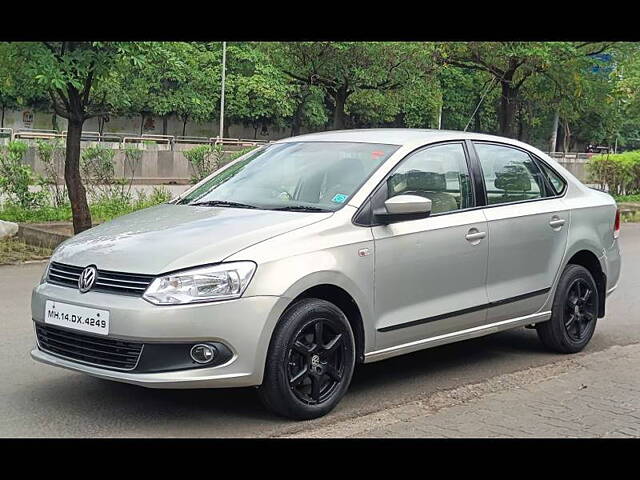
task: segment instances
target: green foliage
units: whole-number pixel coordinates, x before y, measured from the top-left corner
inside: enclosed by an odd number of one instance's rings
[[[123,169],[122,176],[117,176],[115,165],[116,150],[97,144],[83,150],[81,157],[81,171],[91,198],[94,203],[103,203],[115,205],[117,210],[117,205],[126,205],[132,202],[132,187],[135,174],[139,169],[143,151],[133,146],[126,146],[122,152],[123,160]]]
[[[29,72],[27,59],[19,55],[14,44],[0,42],[0,107],[3,111],[7,109],[18,109],[27,106],[42,108],[48,108],[48,103],[49,99],[47,93]]]
[[[343,128],[345,113],[352,112],[359,118],[358,123],[389,123],[402,113],[402,104],[398,99],[379,93],[393,91],[420,82],[433,67],[431,60],[433,44],[426,44],[390,42],[292,42],[281,44],[269,44],[266,48],[270,59],[279,69],[286,74],[294,85],[303,86],[318,86],[323,90],[333,104],[333,128]],[[374,104],[377,108],[371,109]],[[375,92],[369,94],[365,91]]]
[[[192,176],[192,183],[196,183],[208,176],[211,173],[220,167],[224,153],[222,145],[200,145],[183,152],[184,155],[193,167],[194,173]]]
[[[129,62],[121,64],[119,69],[114,71],[110,88],[115,89],[118,93],[118,102],[115,109],[118,113],[162,116],[174,114],[182,118],[185,123],[190,119],[201,121],[209,120],[216,110],[219,101],[221,72],[220,67],[221,57],[208,44],[176,42],[157,42],[147,52],[142,61],[136,64]]]
[[[67,202],[67,196],[66,187],[63,175],[64,165],[64,158],[65,148],[62,139],[55,139],[53,140],[37,140],[36,144],[37,148],[38,156],[44,167],[45,176],[39,179],[38,183],[42,188],[47,190],[50,198],[53,202],[54,206],[61,206]]]
[[[490,76],[484,72],[445,65],[438,73],[442,94],[442,129],[463,130],[471,120],[468,129],[470,131],[495,133],[498,127],[496,109],[499,92],[495,85],[491,89]],[[481,96],[486,93],[484,100],[480,104]],[[478,104],[480,105],[472,119],[475,108]]]
[[[14,141],[9,143],[6,147],[0,147],[0,192],[6,195],[10,201],[15,202],[24,208],[30,208],[39,206],[45,201],[45,195],[42,191],[34,192],[30,191],[29,187],[34,181],[34,176],[30,167],[22,162],[29,145],[24,142],[18,141]]]
[[[119,216],[162,203],[165,203],[171,199],[171,193],[164,187],[154,187],[150,195],[143,191],[139,191],[136,198],[127,200],[120,198],[100,199],[90,204],[90,208],[93,220],[98,223],[110,220]],[[18,222],[29,222],[70,221],[72,217],[71,207],[68,203],[58,206],[44,205],[33,208],[24,208],[19,204],[11,202],[5,202],[0,208],[0,218],[7,221]]]
[[[116,151],[110,148],[98,144],[84,149],[81,155],[81,171],[91,198],[94,200],[101,198],[109,200],[116,198],[121,199],[124,185],[124,180],[116,177],[114,158]]]
[[[640,193],[636,194],[624,195],[613,195],[616,201],[620,203],[640,203]]]
[[[502,92],[500,82],[505,79],[517,93],[512,135],[547,150],[554,113],[560,113],[560,149],[588,143],[640,148],[640,44],[629,43],[557,42],[277,42],[228,42],[227,52],[225,125],[240,123],[255,128],[255,137],[269,126],[290,127],[293,135],[304,129],[324,129],[332,122],[334,127],[436,127],[441,105],[443,128],[463,130],[484,94],[483,100],[468,129],[499,134]],[[13,109],[25,106],[62,109],[72,90],[83,98],[87,80],[91,80],[83,117],[107,114],[147,117],[177,115],[185,122],[217,121],[219,113],[222,49],[219,42],[19,42],[0,44],[0,106]],[[590,54],[602,50],[612,57],[610,64]],[[608,67],[596,74],[592,72],[593,66]]]
[[[143,191],[138,191],[135,199],[123,197],[104,198],[90,205],[92,217],[96,222],[104,222],[125,214],[131,213],[138,210],[166,202],[171,199],[171,195],[169,191],[162,187],[154,187],[152,192],[149,196]]]
[[[227,48],[228,65],[227,70],[227,99],[225,115],[232,122],[240,122],[253,126],[257,130],[261,125],[274,124],[281,124],[294,114],[294,105],[293,98],[295,87],[289,84],[283,72],[269,62],[264,51],[249,43],[230,43]]]
[[[640,193],[640,151],[630,151],[618,154],[606,154],[594,156],[587,162],[587,167],[591,180],[599,184],[603,188],[607,188],[613,195],[632,195]]]

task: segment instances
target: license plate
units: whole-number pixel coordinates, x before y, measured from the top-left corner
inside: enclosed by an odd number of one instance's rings
[[[109,311],[89,308],[48,300],[45,306],[45,323],[103,335],[107,335],[109,331]]]

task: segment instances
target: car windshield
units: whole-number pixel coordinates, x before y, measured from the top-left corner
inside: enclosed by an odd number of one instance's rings
[[[341,142],[296,142],[270,145],[246,156],[202,183],[176,203],[194,205],[318,212],[338,210],[353,195],[369,176],[375,170],[398,149],[398,145]]]

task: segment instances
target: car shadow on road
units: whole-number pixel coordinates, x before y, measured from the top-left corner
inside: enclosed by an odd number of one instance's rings
[[[351,387],[352,392],[366,392],[381,388],[388,388],[394,384],[401,384],[411,379],[426,379],[433,377],[438,379],[433,386],[435,391],[441,387],[443,378],[457,378],[461,380],[478,381],[488,376],[522,368],[523,361],[552,357],[541,345],[534,330],[518,329],[454,343],[411,353],[383,361],[360,366],[355,372]]]
[[[137,429],[145,422],[141,435],[165,431],[167,435],[181,435],[185,426],[192,432],[199,427],[221,425],[225,428],[217,433],[224,435],[235,434],[231,429],[234,420],[242,419],[249,424],[259,424],[266,430],[282,424],[283,420],[269,414],[260,403],[255,389],[215,389],[157,390],[103,380],[79,374],[53,376],[47,381],[41,382],[31,394],[47,401],[48,405],[65,416],[87,416],[92,425],[103,425],[113,427],[113,416],[116,411],[119,425],[135,424]],[[383,361],[359,366],[356,370],[351,387],[340,408],[341,416],[362,408],[362,403],[374,398],[374,403],[369,402],[369,407],[373,408],[396,403],[410,394],[421,394],[471,381],[479,381],[485,377],[530,366],[549,356],[542,348],[534,332],[520,329],[417,352]]]

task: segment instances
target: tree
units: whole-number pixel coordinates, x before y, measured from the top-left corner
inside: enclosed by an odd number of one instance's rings
[[[435,77],[427,77],[425,78],[414,78],[396,89],[384,91],[376,90],[358,90],[350,96],[345,108],[346,113],[351,121],[349,125],[356,128],[389,127],[432,128],[436,126],[439,109],[442,102],[442,93]]]
[[[557,68],[580,57],[596,55],[607,49],[610,45],[588,42],[579,43],[559,42],[479,42],[453,43],[444,44],[438,55],[441,62],[461,68],[477,70],[488,73],[499,86],[501,95],[498,116],[499,131],[502,136],[516,137],[518,103],[519,94],[525,82],[533,76],[539,74],[545,74],[553,68]]]
[[[413,76],[429,74],[431,66],[430,60],[431,44],[425,44],[386,42],[291,42],[272,46],[271,53],[274,63],[287,75],[299,85],[316,85],[322,87],[333,103],[333,128],[338,129],[344,128],[346,105],[351,95],[361,90],[388,91],[395,90],[406,84]]]
[[[87,119],[108,113],[113,99],[109,97],[109,90],[103,90],[100,96],[95,95],[96,85],[104,80],[108,80],[113,70],[122,62],[142,63],[143,51],[150,46],[146,43],[106,42],[43,42],[12,44],[16,55],[25,61],[25,70],[48,94],[55,113],[68,121],[66,145],[65,170],[65,181],[72,209],[74,232],[78,233],[92,226],[91,217],[80,172],[80,146],[83,124]]]
[[[227,72],[225,117],[227,129],[230,123],[238,122],[253,126],[255,138],[259,127],[273,124],[281,126],[294,116],[295,109],[294,95],[298,87],[289,84],[285,75],[269,61],[263,49],[251,43],[229,43],[227,49]]]
[[[107,88],[119,88],[117,106],[120,114],[141,115],[141,134],[144,120],[148,115],[157,115],[163,117],[163,134],[167,134],[167,117],[173,114],[183,119],[182,135],[186,134],[187,122],[192,119],[200,121],[210,120],[217,111],[220,93],[220,57],[214,44],[175,42],[159,42],[153,44],[153,48],[145,52],[145,61],[135,64],[129,63],[117,72],[118,79],[113,87],[107,84]]]
[[[497,129],[495,103],[499,98],[496,86],[490,75],[482,71],[460,68],[449,65],[445,65],[438,73],[438,77],[442,94],[442,129],[463,130],[467,127],[469,131],[495,133]]]
[[[14,46],[8,43],[0,43],[0,127],[4,127],[6,110],[21,108],[25,106],[40,107],[38,108],[48,107],[48,97],[45,90],[36,82],[36,80],[25,71],[25,59],[17,55]]]

